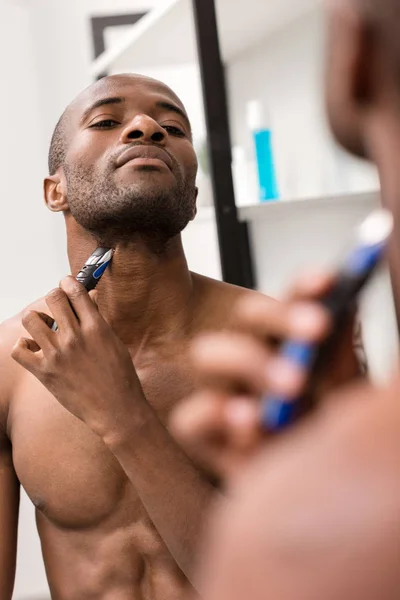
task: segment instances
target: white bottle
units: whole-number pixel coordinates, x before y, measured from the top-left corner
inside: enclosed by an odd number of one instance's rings
[[[235,146],[232,150],[232,171],[236,205],[240,207],[253,204],[257,201],[257,181],[255,175],[252,179],[250,171],[249,165],[244,148],[240,146]]]

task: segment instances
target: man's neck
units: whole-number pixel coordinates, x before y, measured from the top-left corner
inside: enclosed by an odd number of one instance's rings
[[[193,282],[185,258],[180,235],[167,244],[161,253],[154,253],[144,242],[139,242],[117,245],[112,262],[99,285],[98,292],[98,302],[100,310],[122,341],[131,348],[134,354],[145,347],[159,346],[168,341],[182,339],[190,324],[191,316]],[[77,243],[76,239],[68,244],[68,253],[72,272],[75,276],[97,246],[91,237],[82,236],[81,243]]]
[[[394,230],[389,255],[393,288],[398,322],[400,328],[400,115],[387,113],[374,123],[369,133],[369,144],[371,157],[378,167],[381,185],[383,206],[392,212],[394,219]]]

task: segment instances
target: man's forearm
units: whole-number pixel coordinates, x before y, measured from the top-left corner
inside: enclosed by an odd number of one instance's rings
[[[156,528],[182,571],[191,582],[201,533],[205,516],[208,512],[210,504],[218,492],[199,471],[175,441],[149,406],[148,413],[138,426],[137,421],[124,426],[124,430],[104,437],[104,441],[115,456],[134,486]]]

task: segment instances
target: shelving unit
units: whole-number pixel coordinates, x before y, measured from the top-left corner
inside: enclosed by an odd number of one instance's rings
[[[158,7],[152,10],[139,21],[136,25],[132,26],[131,31],[122,36],[120,42],[100,56],[92,65],[92,74],[94,78],[105,72],[121,72],[134,70],[135,66],[146,68],[154,66],[159,67],[194,62],[196,58],[196,43],[193,31],[193,22],[192,9],[190,0],[163,0]]]
[[[380,192],[363,193],[329,197],[322,197],[299,200],[284,200],[239,208],[240,218],[249,222],[258,289],[267,294],[278,298],[284,296],[295,280],[309,268],[337,269],[338,262],[344,259],[344,253],[354,242],[354,229],[369,213],[380,205]],[[393,362],[398,352],[398,338],[394,304],[389,271],[386,266],[376,276],[362,297],[360,305],[360,313],[363,329],[363,338],[369,362],[371,375],[378,380],[384,380],[390,374]]]
[[[190,0],[163,0],[158,8],[152,10],[142,19],[121,39],[119,43],[101,56],[93,64],[91,74],[95,77],[106,71],[126,71],[138,66],[142,68],[185,63],[197,62],[196,40],[194,35],[193,12]],[[246,0],[245,6],[238,10],[239,5],[229,0],[216,0],[215,4],[220,31],[219,35],[222,59],[227,63],[274,32],[278,31],[303,14],[318,7],[322,0]]]
[[[298,217],[307,218],[318,213],[325,215],[327,219],[333,215],[355,211],[372,209],[378,207],[380,194],[379,190],[366,193],[316,197],[300,199],[282,199],[277,201],[265,202],[239,207],[238,210],[239,218],[244,221],[249,221],[253,222],[267,220],[274,226],[281,221],[296,220]]]

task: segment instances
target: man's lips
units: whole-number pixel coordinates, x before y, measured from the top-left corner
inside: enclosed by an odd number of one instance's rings
[[[138,146],[131,147],[122,153],[118,159],[116,164],[118,169],[119,168],[134,160],[143,161],[143,164],[160,161],[164,163],[171,171],[173,167],[172,160],[166,151],[159,147],[152,145],[136,145]]]

